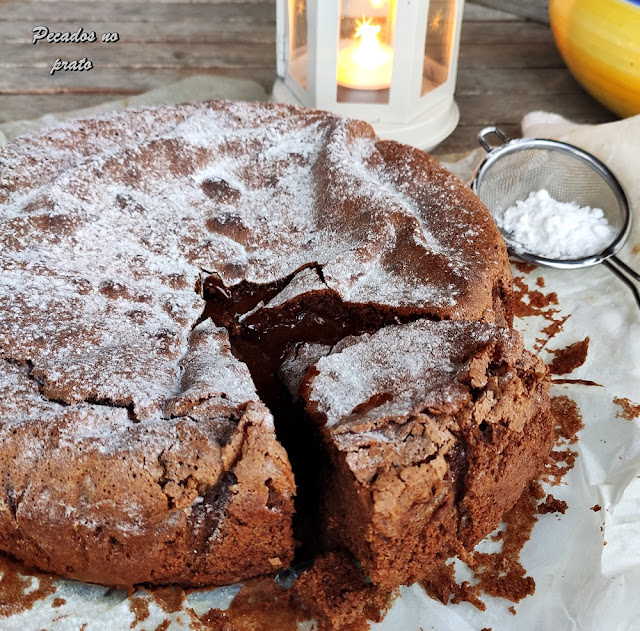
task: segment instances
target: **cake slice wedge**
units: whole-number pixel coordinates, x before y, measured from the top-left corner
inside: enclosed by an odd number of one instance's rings
[[[548,397],[549,379],[543,362],[524,349],[520,333],[488,323],[420,320],[409,324],[388,326],[372,334],[349,337],[332,347],[302,344],[289,353],[279,373],[292,392],[299,394],[327,454],[320,513],[328,549],[348,549],[360,562],[374,583],[388,589],[424,578],[447,558],[472,547],[498,525],[502,516],[514,504],[528,481],[537,474],[553,443]]]

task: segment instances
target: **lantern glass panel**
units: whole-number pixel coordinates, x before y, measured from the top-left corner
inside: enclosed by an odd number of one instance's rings
[[[421,94],[424,95],[447,81],[449,74],[455,30],[456,10],[456,0],[431,0],[429,4],[423,73],[422,90]]]
[[[290,46],[289,51],[289,74],[298,84],[304,91],[307,87],[308,47],[307,18],[307,4],[306,0],[289,0],[289,42]]]
[[[337,76],[337,101],[344,103],[388,103],[392,74],[396,13],[396,0],[341,0],[340,7]]]

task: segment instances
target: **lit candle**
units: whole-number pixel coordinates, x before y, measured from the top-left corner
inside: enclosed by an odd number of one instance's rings
[[[378,36],[381,26],[372,24],[372,18],[367,18],[363,15],[362,21],[356,20],[356,30],[354,36],[354,41],[340,52],[338,58],[338,73],[337,80],[339,85],[353,89],[370,90],[377,90],[389,88],[392,74],[393,48],[379,41]]]

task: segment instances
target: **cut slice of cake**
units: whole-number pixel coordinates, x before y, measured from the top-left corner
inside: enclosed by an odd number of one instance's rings
[[[351,550],[375,584],[388,588],[420,579],[457,552],[471,548],[498,525],[503,514],[514,504],[526,484],[539,470],[553,443],[548,396],[549,381],[545,364],[524,349],[520,333],[485,323],[422,320],[407,324],[390,326],[371,334],[346,338],[334,346],[304,345],[292,350],[280,370],[281,378],[306,402],[306,411],[316,425],[327,456],[321,514],[329,548]]]
[[[127,587],[143,582],[191,585],[226,584],[287,568],[293,553],[291,522],[295,485],[286,452],[276,440],[272,415],[258,399],[247,367],[232,356],[226,331],[205,320],[192,331],[187,350],[181,362],[182,376],[163,410],[137,421],[128,408],[101,401],[70,403],[48,400],[29,366],[0,359],[0,469],[4,474],[0,497],[0,536],[3,548],[30,564],[84,581]]]

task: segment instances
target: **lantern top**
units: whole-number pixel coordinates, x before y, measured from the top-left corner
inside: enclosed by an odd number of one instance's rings
[[[431,146],[448,135],[458,122],[459,114],[453,98],[463,0],[431,0],[425,3],[390,0],[280,0],[278,7],[278,73],[280,78],[274,87],[274,100],[323,109],[371,122],[380,136],[422,146]]]

